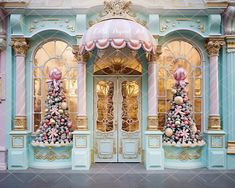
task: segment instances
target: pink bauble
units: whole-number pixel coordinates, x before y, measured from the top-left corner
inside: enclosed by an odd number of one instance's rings
[[[189,122],[188,121],[184,121],[184,124],[187,125],[188,125]]]
[[[177,69],[174,74],[174,76],[175,80],[180,81],[187,79],[186,78],[186,73],[185,69],[181,68],[177,68]]]
[[[58,69],[57,68],[53,68],[50,72],[49,75],[50,79],[55,80],[60,80],[62,76],[62,72]]]
[[[72,127],[72,122],[68,122],[68,126],[69,128]]]

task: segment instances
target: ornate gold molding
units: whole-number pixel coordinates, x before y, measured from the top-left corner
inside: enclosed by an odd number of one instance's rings
[[[6,41],[5,36],[1,36],[0,34],[0,53],[4,50],[6,49]]]
[[[147,130],[159,130],[158,123],[158,116],[157,115],[155,116],[148,116],[148,125]]]
[[[233,154],[234,156],[235,152],[235,141],[231,141],[227,143],[227,147],[228,145],[227,150],[227,154]]]
[[[206,40],[206,42],[205,46],[209,55],[212,56],[217,56],[219,55],[219,51],[221,47],[225,44],[224,39],[223,37],[217,37],[213,38],[210,38]]]
[[[11,47],[15,50],[15,54],[18,55],[25,55],[29,46],[27,43],[25,38],[12,38],[11,41]]]
[[[212,116],[209,116],[209,121],[208,130],[221,130],[220,120],[220,116],[216,115],[218,116],[214,115],[210,115]]]
[[[64,152],[60,154],[55,151],[54,151],[52,147],[48,147],[48,151],[49,152],[45,153],[38,148],[33,147],[34,149],[34,157],[35,159],[44,160],[52,161],[60,159],[67,159],[71,158],[71,149],[68,149],[64,150]]]
[[[99,19],[98,17],[98,21],[102,21],[115,18],[127,19],[129,20],[136,21],[134,13],[130,10],[131,1],[123,0],[111,0],[107,1],[104,1],[104,9],[101,13]]]
[[[27,121],[26,116],[15,116],[14,123],[14,128],[12,129],[17,130],[26,130],[27,128],[27,123],[26,125]]]
[[[203,149],[199,148],[197,149],[193,152],[186,149],[181,151],[180,153],[176,153],[168,150],[165,150],[165,156],[168,160],[169,159],[184,160],[182,161],[188,160],[199,159],[201,156],[202,150]]]
[[[88,130],[88,123],[87,116],[77,116],[76,120],[77,124],[76,130]]]

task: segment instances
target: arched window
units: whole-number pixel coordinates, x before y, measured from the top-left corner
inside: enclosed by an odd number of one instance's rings
[[[37,50],[34,57],[33,62],[33,105],[34,103],[33,110],[33,115],[34,131],[37,129],[44,114],[45,110],[45,101],[47,94],[47,86],[46,81],[48,77],[50,70],[56,67],[62,71],[62,77],[63,85],[67,100],[69,111],[69,115],[74,125],[75,125],[76,114],[77,110],[77,96],[76,92],[77,86],[77,63],[72,52],[71,46],[65,42],[58,40],[54,40],[43,44]]]
[[[201,129],[202,119],[202,75],[202,59],[199,52],[198,52],[197,48],[188,42],[181,40],[176,40],[168,43],[163,46],[163,52],[158,61],[159,68],[159,72],[158,74],[159,78],[158,83],[158,96],[159,94],[158,102],[159,124],[161,127],[164,126],[166,114],[170,107],[170,101],[172,98],[172,87],[175,82],[173,75],[174,71],[179,67],[183,67],[187,72],[187,77],[186,81],[189,83],[187,87],[188,93],[191,103],[193,107],[193,111],[194,119],[196,123],[198,129]]]

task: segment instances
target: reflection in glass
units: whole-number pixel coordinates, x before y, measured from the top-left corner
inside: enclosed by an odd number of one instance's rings
[[[62,77],[63,85],[65,93],[68,103],[69,114],[74,126],[76,123],[77,101],[77,96],[76,92],[77,88],[77,63],[72,52],[72,48],[66,43],[62,41],[57,40],[53,41],[50,41],[40,46],[36,53],[34,57],[33,67],[34,89],[33,93],[34,95],[34,123],[35,127],[34,128],[34,132],[37,128],[37,124],[38,126],[45,109],[45,104],[44,104],[47,94],[47,86],[46,82],[48,78],[48,75],[51,69],[55,67],[59,68],[62,72]]]
[[[202,115],[201,111],[202,107],[201,90],[202,92],[202,63],[200,55],[197,49],[191,44],[185,41],[181,40],[177,40],[169,43],[162,47],[163,54],[158,59],[159,70],[158,77],[158,95],[159,93],[158,102],[159,106],[158,107],[159,116],[158,119],[160,127],[163,127],[165,122],[165,116],[170,107],[170,101],[172,98],[172,87],[175,81],[173,77],[174,71],[179,67],[183,67],[187,72],[187,77],[186,81],[190,84],[186,87],[188,94],[189,98],[193,106],[195,116],[198,129],[201,129],[201,125]]]
[[[114,111],[113,103],[114,87],[114,83],[110,81],[99,81],[96,85],[97,103],[97,117],[98,115],[96,122],[97,130],[104,132],[108,132],[113,130],[114,128],[114,114],[113,109]]]
[[[125,81],[123,82],[122,83],[122,95],[123,99],[122,104],[122,130],[129,132],[137,131],[139,128],[138,109],[138,104],[139,90],[139,86],[137,82],[135,81]]]

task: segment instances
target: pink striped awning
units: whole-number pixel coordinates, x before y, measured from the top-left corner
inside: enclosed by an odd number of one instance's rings
[[[99,49],[104,49],[110,46],[116,49],[121,49],[127,46],[131,49],[136,50],[142,48],[146,51],[155,53],[156,45],[155,40],[151,34],[146,28],[139,24],[133,21],[122,19],[112,19],[103,21],[96,24],[89,28],[87,32],[83,36],[81,41],[80,50],[81,55],[86,51],[91,52],[95,47]]]

